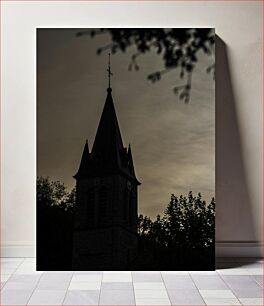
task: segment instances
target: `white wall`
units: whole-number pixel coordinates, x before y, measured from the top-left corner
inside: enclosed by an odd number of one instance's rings
[[[12,1],[1,2],[2,12],[1,43],[2,65],[2,119],[1,133],[2,163],[2,214],[1,218],[2,246],[2,256],[34,256],[35,236],[35,189],[36,165],[36,27],[215,27],[217,35],[223,40],[217,46],[217,163],[217,227],[218,255],[260,255],[262,235],[262,81],[262,3],[254,1],[242,2],[235,1],[163,2],[88,2]]]

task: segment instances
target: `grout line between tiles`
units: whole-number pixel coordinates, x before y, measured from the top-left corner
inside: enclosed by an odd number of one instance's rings
[[[241,306],[242,304],[240,300],[237,296],[233,291],[232,289],[228,284],[228,282],[227,284],[223,278],[222,277],[220,273],[219,275],[220,277],[226,285],[231,291],[234,295],[240,304]]]
[[[169,295],[168,290],[165,283],[163,276],[161,271],[159,271],[160,274],[165,288],[166,290],[167,295],[171,305],[173,305]]]
[[[190,272],[188,270],[188,273],[194,284],[198,291],[198,292],[205,304],[206,306],[207,304],[205,300],[201,294],[192,276]]]
[[[10,275],[7,281],[6,280],[2,288],[1,287],[1,292],[3,290],[6,284],[9,280],[14,273],[15,275],[15,273],[22,264],[22,262],[23,264],[26,258],[23,258],[23,261],[20,262],[17,267]],[[1,264],[2,266],[2,263]]]
[[[28,299],[26,304],[27,306],[30,300],[38,285],[40,281],[44,274],[43,272],[36,283],[35,288],[33,289],[31,294],[30,295],[29,299]]]
[[[100,288],[98,301],[98,305],[100,305],[101,294],[102,286],[103,279],[104,273],[104,271],[100,271],[102,272],[101,275],[101,283]]]
[[[263,290],[264,290],[262,285],[254,278],[254,275],[249,275],[256,284]],[[263,279],[263,275],[259,275],[262,276],[262,280]]]
[[[135,292],[134,283],[132,271],[131,270],[131,275],[132,283],[133,293],[135,305],[138,305],[136,303],[136,299]]]
[[[68,290],[72,280],[73,276],[73,272],[74,274],[73,270],[72,273],[69,283],[65,292],[64,298],[63,299],[61,305],[64,305],[64,301],[65,301]]]

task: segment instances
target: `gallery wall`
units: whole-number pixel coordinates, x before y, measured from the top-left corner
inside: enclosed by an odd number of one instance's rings
[[[1,234],[2,256],[35,256],[35,192],[36,170],[36,27],[74,27],[78,28],[124,27],[215,27],[217,36],[216,57],[216,170],[216,197],[217,203],[216,224],[217,255],[222,256],[260,256],[262,244],[262,144],[263,135],[262,122],[262,63],[263,41],[262,24],[263,14],[261,1],[222,1],[146,2],[142,1],[124,2],[62,2],[6,1],[1,3],[2,13],[1,40],[1,73],[2,77],[1,100],[1,149],[2,153],[1,168]]]

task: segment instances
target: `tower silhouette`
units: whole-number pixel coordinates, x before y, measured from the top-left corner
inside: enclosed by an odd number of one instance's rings
[[[112,90],[110,86],[111,69],[109,64],[109,86],[107,90],[107,96],[92,149],[90,153],[87,140],[83,152],[78,172],[73,176],[76,180],[76,204],[74,220],[73,249],[72,265],[74,270],[123,269],[130,266],[135,258],[137,250],[137,188],[140,183],[137,179],[135,173],[132,156],[131,147],[124,148],[112,97]]]

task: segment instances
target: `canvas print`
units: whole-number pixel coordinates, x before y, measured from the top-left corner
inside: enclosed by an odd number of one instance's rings
[[[215,133],[215,39],[214,28],[130,28],[92,29],[42,28],[37,30],[37,165],[36,200],[37,270],[59,270],[90,271],[97,270],[214,270],[215,244]]]

